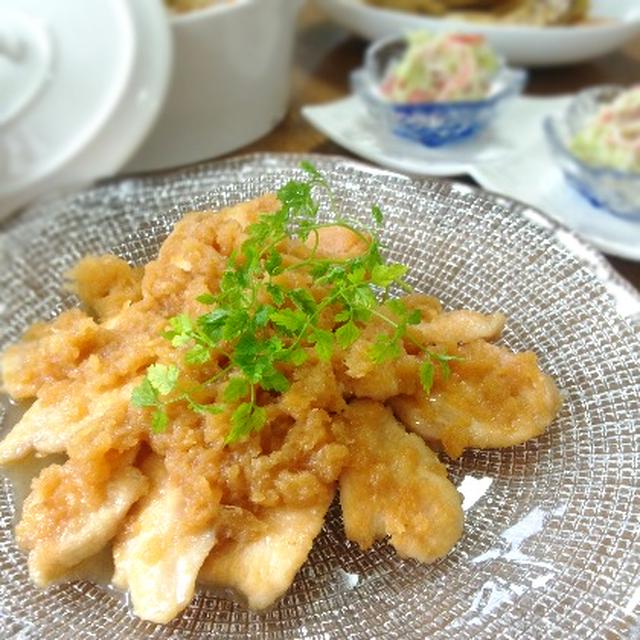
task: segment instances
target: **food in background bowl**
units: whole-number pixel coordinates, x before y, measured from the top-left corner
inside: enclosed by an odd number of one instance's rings
[[[621,93],[610,103],[605,103],[593,117],[571,140],[570,149],[576,156],[592,166],[608,168],[631,172],[640,173],[640,84]]]
[[[193,11],[206,8],[215,4],[232,4],[237,0],[165,0],[166,6],[172,10],[179,13]]]
[[[182,12],[202,9],[218,2],[218,0],[164,0],[167,7],[172,10],[178,12]]]
[[[578,94],[563,114],[546,120],[545,129],[552,150],[568,181],[595,205],[620,215],[636,217],[640,216],[640,85],[629,89],[612,86],[603,86],[586,90]]]
[[[500,65],[500,61],[483,36],[474,34],[432,34],[423,30],[406,35],[407,47],[402,57],[391,64],[381,85],[381,91],[391,102],[399,103],[442,102],[466,100],[481,100],[487,96],[491,88],[491,82]]]
[[[432,34],[425,32],[416,32],[402,37],[395,36],[374,43],[366,52],[364,69],[355,72],[352,77],[353,89],[363,98],[373,115],[395,134],[435,147],[465,139],[483,130],[496,114],[497,108],[504,100],[520,92],[526,81],[525,71],[507,68],[501,59],[491,50],[483,36],[464,34]]]
[[[562,25],[573,24],[586,18],[589,11],[589,0],[366,0],[367,4],[398,10],[477,21],[537,25]]]

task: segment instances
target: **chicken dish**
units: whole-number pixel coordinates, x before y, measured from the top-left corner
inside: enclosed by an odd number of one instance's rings
[[[553,381],[539,369],[534,353],[514,353],[496,343],[506,322],[503,314],[444,309],[437,299],[409,291],[403,265],[385,262],[377,235],[383,212],[373,207],[371,228],[362,230],[338,216],[336,223],[320,223],[314,194],[329,187],[315,169],[307,165],[308,182],[292,181],[277,192],[219,211],[190,213],[177,223],[153,262],[135,268],[113,255],[84,257],[69,275],[70,284],[84,305],[31,328],[19,343],[6,349],[2,359],[3,388],[14,399],[33,402],[0,444],[0,465],[18,465],[32,455],[65,457],[45,467],[33,481],[16,528],[17,543],[27,553],[30,577],[40,587],[71,578],[76,566],[108,547],[113,551],[113,584],[128,592],[136,616],[159,623],[168,622],[190,603],[197,583],[232,589],[253,610],[268,608],[287,590],[308,555],[334,497],[339,496],[346,536],[366,551],[376,540],[387,539],[400,556],[430,563],[446,555],[463,533],[461,498],[435,450],[456,458],[468,447],[509,447],[544,433],[559,409],[560,395]]]
[[[545,26],[574,24],[586,19],[589,12],[589,0],[363,0],[370,4],[385,8],[474,21]]]

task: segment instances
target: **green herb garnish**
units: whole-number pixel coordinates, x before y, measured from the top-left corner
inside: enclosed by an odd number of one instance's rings
[[[325,224],[318,220],[319,202],[312,196],[315,188],[327,193],[332,209],[337,212],[333,194],[324,178],[312,164],[304,162],[301,166],[308,176],[307,181],[290,181],[277,192],[282,207],[275,213],[263,215],[246,230],[248,236],[238,252],[230,257],[216,293],[206,292],[196,299],[212,309],[194,320],[184,314],[171,318],[164,336],[176,348],[185,349],[184,360],[190,366],[206,365],[216,355],[224,354],[224,363],[213,378],[194,390],[181,389],[178,367],[158,364],[150,366],[143,381],[133,392],[132,402],[136,407],[153,407],[152,430],[157,433],[165,431],[169,422],[167,406],[176,402],[186,402],[191,410],[203,413],[231,412],[231,427],[225,439],[226,445],[237,442],[263,427],[267,419],[266,410],[258,404],[258,391],[285,392],[291,383],[281,369],[283,365],[301,365],[308,357],[308,349],[313,348],[319,360],[330,361],[336,347],[346,349],[358,339],[365,323],[374,318],[382,319],[391,332],[379,335],[368,352],[374,362],[381,363],[395,359],[402,353],[402,340],[409,339],[425,357],[420,368],[420,381],[426,393],[430,393],[437,365],[445,378],[449,373],[448,362],[455,357],[431,352],[407,335],[407,326],[421,322],[420,312],[407,308],[403,301],[389,298],[392,288],[410,289],[404,279],[407,269],[404,265],[384,262],[380,252],[380,243],[373,229],[358,229],[337,214],[336,221]],[[318,231],[324,227],[336,225],[352,231],[366,243],[367,249],[362,255],[347,259],[331,259],[317,255]],[[312,277],[315,284],[327,290],[319,301],[305,288],[288,289],[278,284],[278,276],[292,270],[303,271]],[[289,237],[310,243],[311,251],[307,258],[286,266],[277,247]],[[201,404],[193,397],[208,386],[224,381],[221,399],[211,404]],[[377,205],[371,208],[373,227],[383,225],[383,213]],[[379,299],[389,313],[381,312]],[[327,313],[332,314],[332,322],[327,323]]]
[[[159,433],[166,430],[169,421],[164,404],[160,397],[170,394],[178,381],[179,371],[178,366],[170,365],[155,364],[148,367],[146,375],[142,383],[133,390],[131,400],[133,405],[140,408],[154,407],[151,423],[153,433]]]

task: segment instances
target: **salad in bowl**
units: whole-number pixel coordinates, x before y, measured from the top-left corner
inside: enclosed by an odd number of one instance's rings
[[[505,100],[521,92],[527,79],[524,71],[506,67],[503,60],[494,52],[483,35],[418,31],[399,37],[395,36],[375,42],[366,52],[364,68],[355,72],[352,77],[354,89],[364,100],[375,117],[396,134],[414,140],[431,147],[436,147],[466,139],[484,129],[494,117],[500,104]]]
[[[561,116],[549,118],[545,123],[545,129],[552,150],[568,181],[594,204],[619,215],[640,218],[640,84],[629,88],[602,86],[589,89],[578,94]]]

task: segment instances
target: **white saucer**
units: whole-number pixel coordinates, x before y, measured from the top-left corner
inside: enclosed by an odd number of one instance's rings
[[[416,175],[444,176],[470,175],[484,188],[521,200],[537,208],[575,231],[606,253],[640,261],[640,223],[615,216],[593,206],[565,182],[550,153],[543,135],[542,122],[547,115],[563,110],[569,98],[541,98],[519,97],[504,106],[495,124],[479,136],[462,143],[435,149],[398,137],[385,130],[371,117],[364,104],[358,97],[353,96],[330,103],[302,108],[302,114],[309,122],[335,142],[358,156],[385,167]]]

